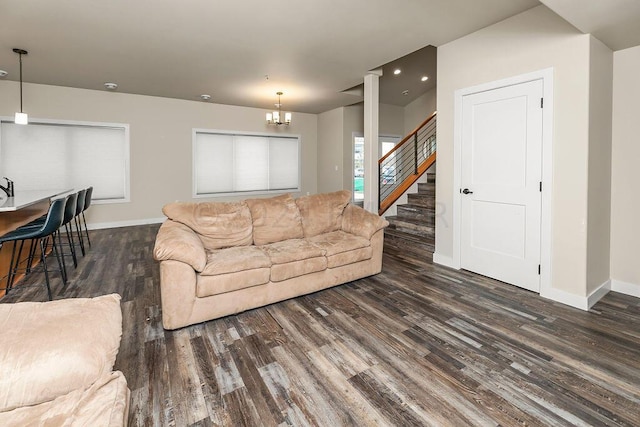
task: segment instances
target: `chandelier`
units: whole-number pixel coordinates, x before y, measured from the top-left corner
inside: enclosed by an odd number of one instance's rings
[[[290,112],[285,112],[283,116],[281,110],[281,101],[280,99],[283,94],[284,93],[280,91],[276,93],[278,97],[278,102],[274,105],[277,107],[277,111],[266,113],[266,118],[267,124],[281,125],[283,124],[288,125],[291,123],[292,115]],[[283,117],[284,119],[284,121],[281,121]]]

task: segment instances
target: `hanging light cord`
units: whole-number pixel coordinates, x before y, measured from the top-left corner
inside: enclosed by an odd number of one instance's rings
[[[23,113],[23,75],[22,56],[28,54],[28,51],[18,48],[13,48],[13,52],[17,53],[19,56],[19,63],[20,85],[20,112]]]
[[[20,112],[23,113],[23,86],[22,67],[22,54],[20,51],[19,55],[19,59],[20,79]]]

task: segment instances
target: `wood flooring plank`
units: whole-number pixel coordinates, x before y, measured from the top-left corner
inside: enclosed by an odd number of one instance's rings
[[[208,412],[200,384],[200,381],[195,364],[195,360],[190,343],[188,333],[184,330],[179,333],[168,334],[166,337],[167,355],[168,363],[171,368],[169,372],[169,383],[171,390],[173,408],[172,408],[176,421],[176,425],[189,425],[208,417]]]
[[[230,417],[224,406],[216,375],[216,369],[219,359],[206,335],[192,338],[191,341],[194,357],[200,380],[204,400],[208,411],[209,419],[213,425],[221,426],[230,424]]]
[[[262,378],[258,369],[251,359],[244,345],[244,340],[239,340],[230,347],[230,353],[237,367],[246,389],[251,390],[251,398],[258,414],[260,420],[267,425],[277,425],[283,422],[283,416],[281,411]]]
[[[349,413],[349,409],[344,406],[342,401],[336,398],[330,390],[325,387],[325,380],[317,371],[312,369],[312,364],[301,349],[293,344],[288,343],[272,349],[278,364],[286,374],[288,378],[286,385],[288,398],[300,411],[309,424],[319,426],[340,426],[353,424],[354,421]]]

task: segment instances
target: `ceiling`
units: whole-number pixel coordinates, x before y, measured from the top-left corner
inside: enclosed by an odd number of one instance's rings
[[[1,0],[0,5],[0,69],[8,72],[5,80],[18,80],[18,58],[11,48],[21,48],[30,51],[23,59],[24,82],[103,90],[105,82],[116,82],[120,92],[200,101],[200,94],[210,94],[210,102],[272,109],[276,99],[276,91],[282,91],[283,110],[317,113],[362,101],[362,93],[358,89],[367,71],[382,68],[381,101],[402,106],[435,85],[435,47],[541,4],[536,0],[406,0],[392,4],[389,0],[282,0],[276,3],[255,0],[229,1],[195,0],[179,2],[167,0],[59,0]],[[542,0],[551,8],[579,9],[576,5],[623,2],[636,4],[636,0]],[[583,15],[575,13],[573,25],[581,29]],[[404,70],[398,77],[390,73],[396,66]],[[424,74],[430,78],[426,83],[415,80]]]
[[[379,98],[382,103],[399,106],[405,106],[416,99],[429,90],[436,87],[437,79],[437,48],[433,46],[427,46],[416,51],[375,68],[382,71],[382,75],[379,81]],[[358,96],[362,99],[364,91],[364,83],[344,91]],[[423,81],[426,76],[427,81]],[[401,72],[396,73],[397,69]]]
[[[591,34],[614,51],[640,45],[640,0],[539,0],[582,32],[587,34]]]

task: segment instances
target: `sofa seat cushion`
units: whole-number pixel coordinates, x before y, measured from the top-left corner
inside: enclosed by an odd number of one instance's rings
[[[121,372],[116,371],[104,375],[87,389],[77,389],[53,400],[36,405],[20,407],[6,412],[0,412],[0,425],[4,427],[47,426],[90,426],[121,427],[127,425],[130,394],[125,378]]]
[[[336,192],[310,195],[301,197],[295,200],[302,218],[303,233],[305,237],[313,237],[321,234],[342,229],[342,216],[344,209],[351,199],[351,192],[347,190],[342,190]]]
[[[29,302],[10,304],[0,304],[0,378],[0,412],[50,401],[78,389],[87,389],[102,376],[111,372],[119,349],[122,331],[122,318],[119,295],[112,294],[93,298],[72,298],[41,303]]]
[[[327,257],[340,253],[346,252],[370,246],[370,240],[339,230],[329,233],[327,233],[309,238],[308,241],[325,250]]]
[[[350,251],[335,254],[327,257],[327,268],[333,268],[354,263],[371,259],[373,252],[372,248],[370,247],[361,248]]]
[[[207,202],[195,203],[178,202],[165,205],[162,210],[168,218],[186,225],[197,233],[206,249],[211,250],[228,247],[252,245],[253,239],[252,233],[253,229],[250,210],[245,202]]]
[[[370,240],[339,230],[317,236],[307,239],[313,244],[325,250],[326,251],[327,263],[328,268],[333,268],[369,259],[372,257],[372,249],[370,246]]]
[[[214,276],[205,276],[201,274],[196,276],[196,295],[201,298],[221,294],[268,283],[270,276],[270,268],[265,268],[258,268],[231,273],[212,275]]]
[[[274,264],[271,268],[271,273],[270,278],[272,282],[278,282],[316,272],[322,271],[327,269],[327,258],[323,256],[308,258],[281,264]]]
[[[272,265],[270,259],[259,247],[253,246],[242,246],[210,251],[207,254],[207,262],[201,273],[204,276],[210,276],[222,274],[232,273],[260,268],[268,268]]]
[[[303,237],[303,233],[301,219],[299,210],[293,198],[290,194],[286,194],[279,196],[270,198],[254,199],[245,200],[251,212],[253,223],[253,239],[255,245],[262,245],[292,239]]]
[[[326,251],[320,247],[304,239],[292,239],[261,246],[261,248],[269,257],[273,265],[274,264],[284,264],[302,260],[325,256]]]

